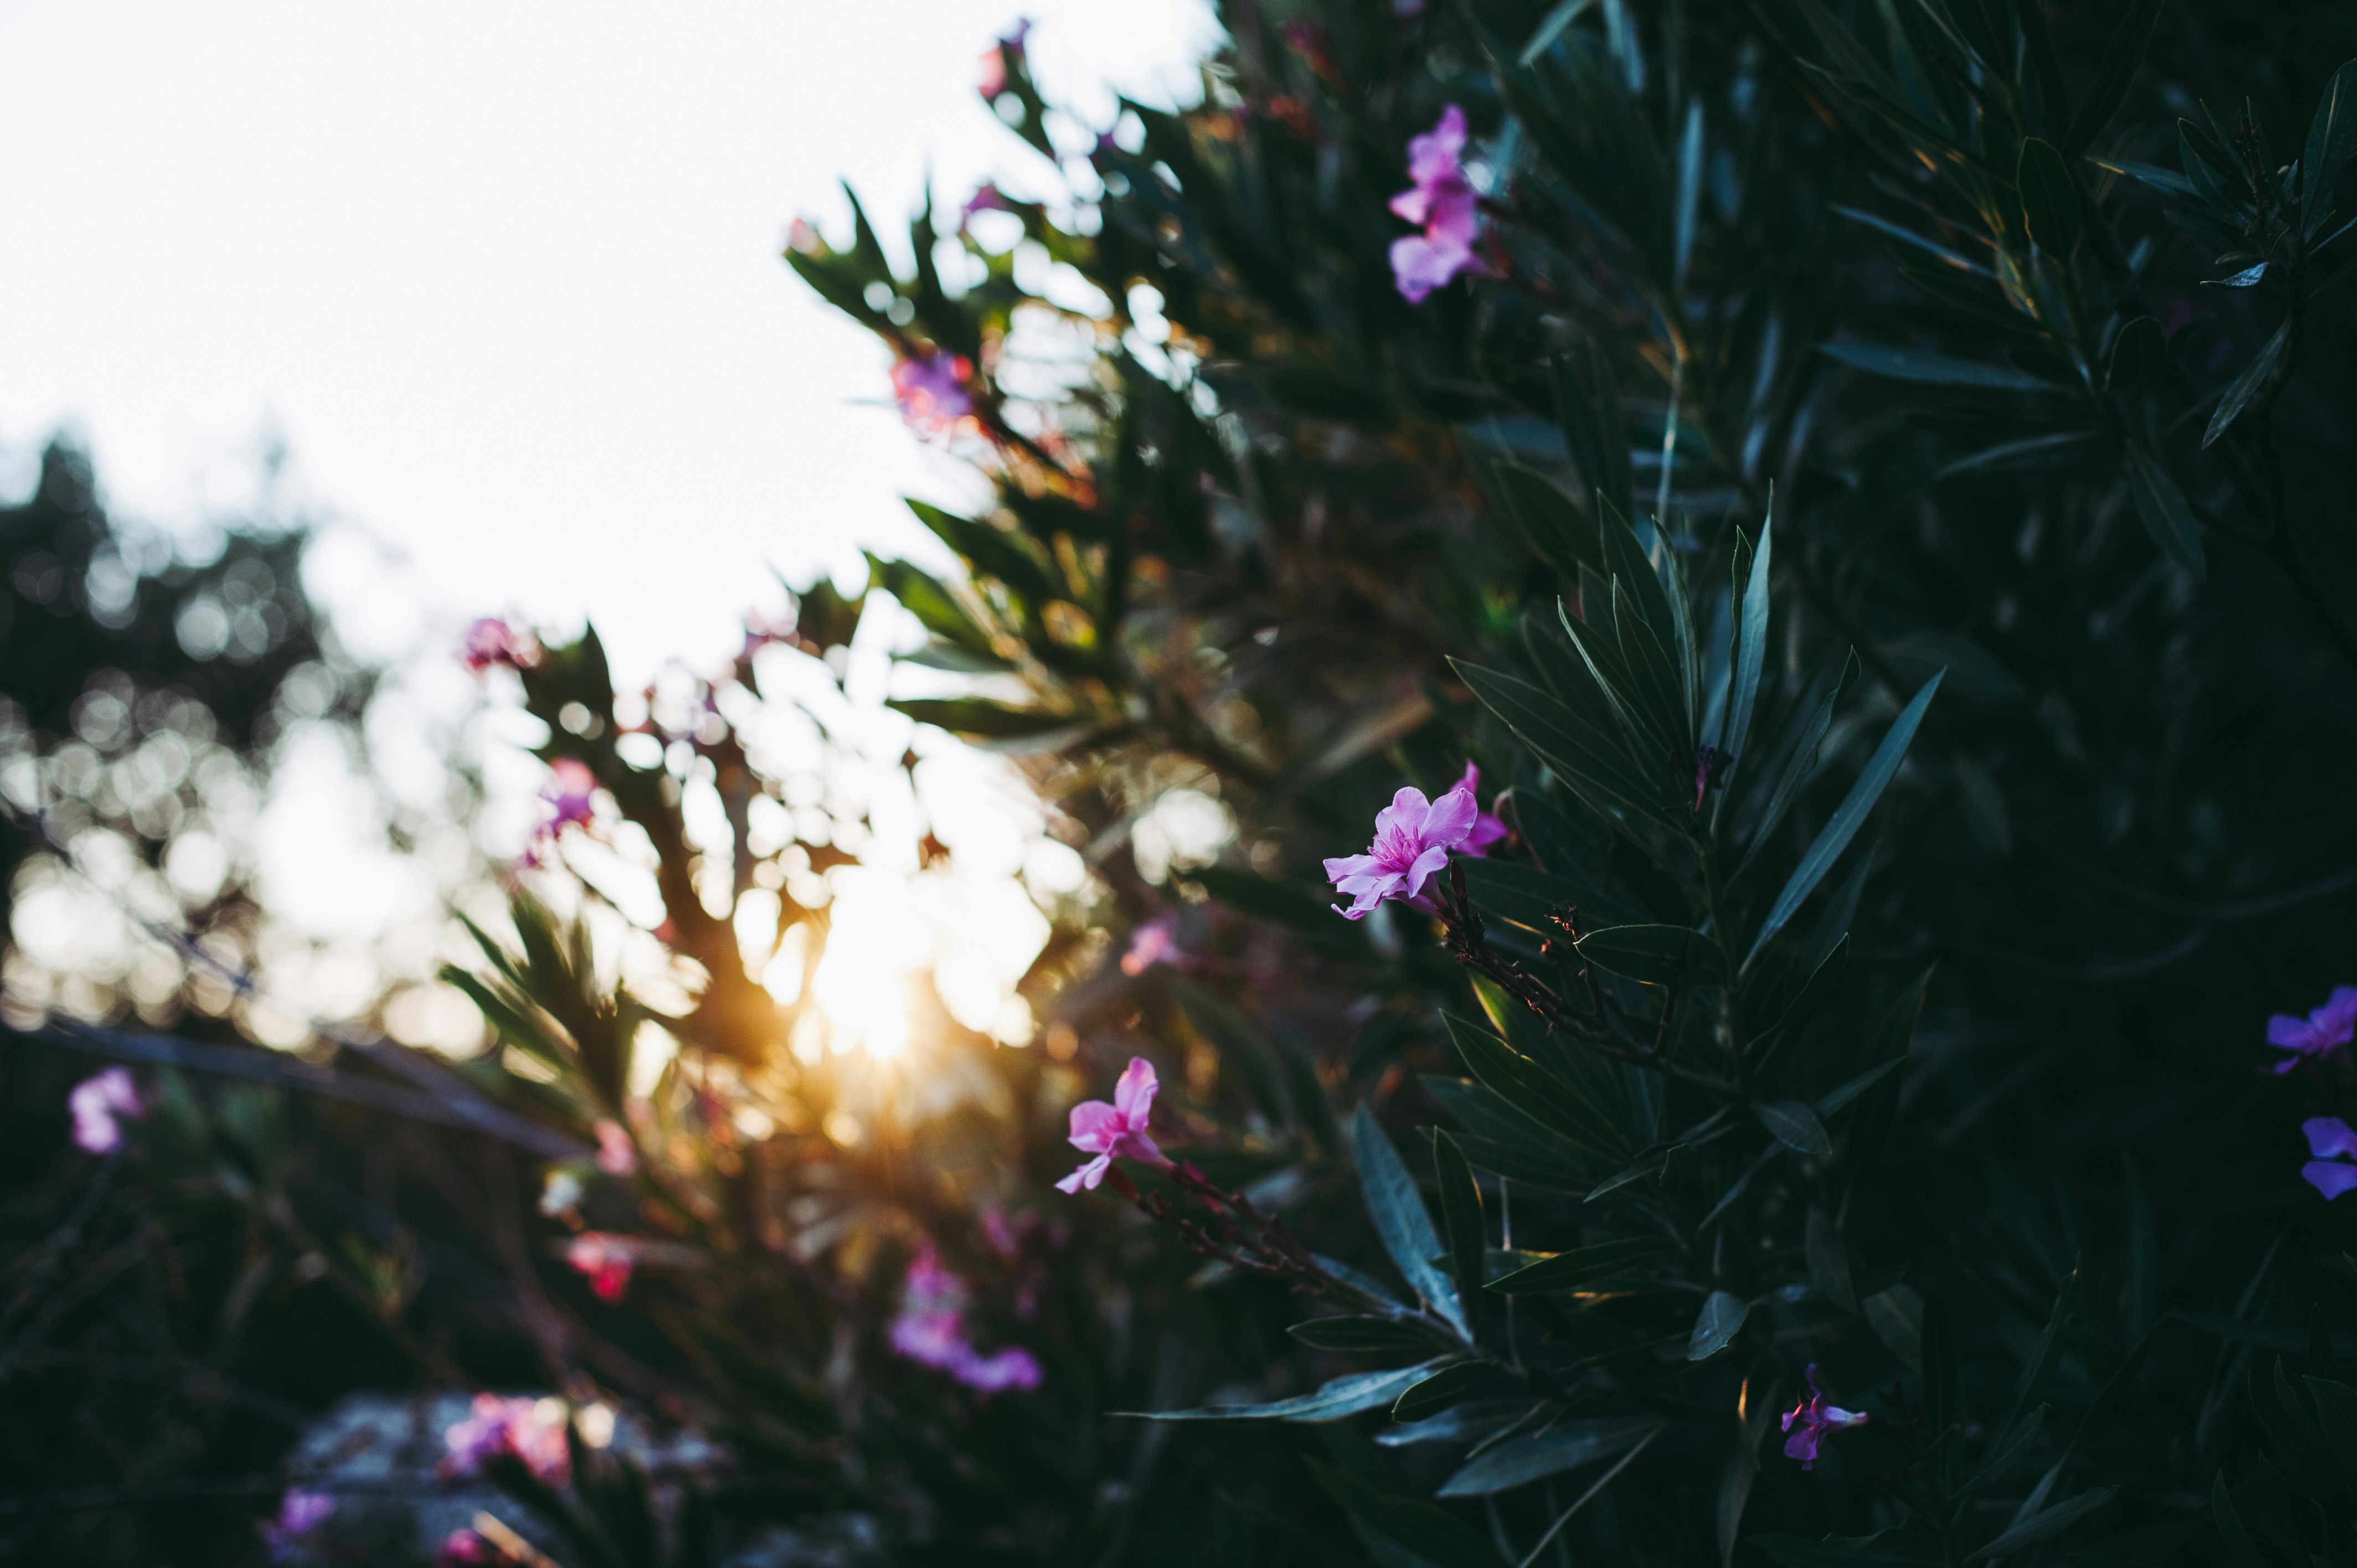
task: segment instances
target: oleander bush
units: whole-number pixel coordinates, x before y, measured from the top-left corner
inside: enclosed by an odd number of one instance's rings
[[[2357,1563],[2357,1240],[2335,1199],[2357,1182],[2350,777],[2357,558],[2341,521],[2357,460],[2347,278],[2357,252],[2357,14],[2320,5],[1318,1],[1231,5],[1199,107],[1086,127],[1041,97],[1018,30],[985,55],[983,85],[1011,128],[1008,177],[886,242],[865,212],[796,225],[787,259],[802,282],[888,342],[907,422],[989,482],[973,516],[910,503],[962,571],[877,558],[865,596],[814,583],[733,671],[649,705],[618,703],[597,647],[485,626],[469,649],[545,725],[552,780],[541,861],[454,971],[501,1047],[453,1070],[348,1042],[330,1098],[156,1070],[115,1155],[59,1155],[52,1203],[243,1206],[257,1277],[365,1305],[342,1330],[390,1365],[346,1383],[552,1391],[479,1401],[443,1465],[506,1488],[506,1522],[445,1545],[446,1561],[516,1561],[516,1529],[567,1567],[733,1562],[762,1538],[818,1562],[1406,1565]],[[788,940],[814,973],[828,923],[815,880],[859,854],[856,813],[814,832],[756,734],[780,657],[823,667],[888,595],[904,626],[900,712],[1011,757],[1091,872],[1023,985],[1038,1033],[1009,1046],[934,1018],[899,1058],[817,1048],[809,988],[764,983]],[[350,1553],[310,1495],[333,1477],[294,1472],[267,1544],[294,1560]],[[643,845],[664,918],[622,922],[581,838]],[[685,1472],[606,1444],[615,1409],[713,1444]],[[18,1539],[106,1560],[54,1509]],[[210,1472],[180,1451],[129,1479]]]

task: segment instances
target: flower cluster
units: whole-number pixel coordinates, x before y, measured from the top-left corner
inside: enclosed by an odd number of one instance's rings
[[[1389,252],[1398,291],[1412,304],[1417,304],[1461,273],[1482,270],[1472,248],[1480,231],[1480,204],[1460,160],[1467,142],[1467,124],[1460,107],[1448,104],[1431,132],[1410,139],[1408,149],[1412,188],[1392,198],[1391,210],[1423,231],[1395,240]]]
[[[538,649],[528,634],[519,632],[500,618],[480,618],[471,623],[462,640],[461,658],[468,671],[479,676],[495,666],[522,670],[535,662]]]
[[[2275,1015],[2267,1021],[2266,1038],[2270,1047],[2294,1053],[2276,1063],[2273,1070],[2279,1074],[2287,1073],[2304,1059],[2319,1058],[2348,1045],[2357,1031],[2357,988],[2343,986],[2335,988],[2325,1004],[2304,1018],[2289,1015]]]
[[[77,1146],[93,1155],[112,1155],[120,1149],[124,1139],[119,1118],[137,1118],[145,1115],[145,1106],[130,1071],[121,1067],[110,1067],[77,1084],[69,1095],[69,1107],[73,1123],[72,1136]]]
[[[1817,1364],[1811,1363],[1806,1369],[1811,1396],[1781,1417],[1782,1430],[1790,1434],[1782,1449],[1787,1457],[1800,1460],[1804,1470],[1813,1469],[1825,1434],[1867,1423],[1867,1413],[1851,1412],[1830,1404],[1817,1384]]]
[[[1103,1182],[1114,1156],[1125,1156],[1164,1169],[1172,1165],[1147,1133],[1153,1103],[1158,1091],[1158,1078],[1152,1065],[1141,1058],[1134,1058],[1116,1083],[1114,1101],[1087,1101],[1074,1106],[1070,1114],[1070,1144],[1095,1156],[1056,1184],[1060,1190],[1071,1195],[1084,1187],[1092,1190]]]
[[[942,1265],[931,1242],[921,1242],[904,1276],[902,1306],[888,1330],[888,1340],[896,1354],[942,1372],[984,1393],[1039,1387],[1043,1375],[1036,1358],[1021,1347],[1007,1347],[986,1355],[977,1350],[969,1339],[966,1319],[969,1294],[964,1282]]]
[[[554,1399],[507,1398],[483,1392],[475,1397],[468,1417],[446,1430],[447,1455],[436,1472],[447,1478],[473,1475],[490,1459],[505,1453],[521,1461],[536,1479],[559,1487],[569,1482],[571,1460],[567,1434],[568,1415],[563,1402]]]
[[[1411,785],[1397,791],[1391,805],[1376,815],[1374,840],[1365,854],[1328,858],[1323,866],[1336,891],[1355,900],[1349,908],[1334,907],[1351,919],[1361,919],[1386,899],[1418,899],[1427,881],[1446,866],[1449,851],[1465,843],[1480,814],[1472,794],[1460,785],[1434,801]]]
[[[902,358],[889,372],[894,396],[905,423],[922,438],[932,439],[946,435],[974,413],[974,403],[966,386],[974,372],[973,363],[963,356],[937,349],[924,356]]]

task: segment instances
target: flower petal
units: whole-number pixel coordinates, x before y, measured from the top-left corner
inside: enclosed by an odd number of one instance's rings
[[[2329,1200],[2357,1187],[2357,1165],[2333,1161],[2313,1161],[2302,1166],[2301,1176]]]
[[[1446,848],[1436,845],[1424,851],[1410,866],[1403,880],[1404,890],[1400,897],[1414,897],[1421,894],[1426,880],[1445,867],[1449,856]]]
[[[1083,1187],[1093,1190],[1100,1185],[1111,1163],[1110,1155],[1101,1154],[1054,1184],[1058,1189],[1069,1195],[1076,1194]]]
[[[2357,1155],[2357,1134],[2345,1121],[2338,1118],[2318,1117],[2302,1122],[2302,1131],[2309,1140],[2312,1154],[2320,1159],[2338,1155]]]
[[[1127,1130],[1142,1130],[1146,1124],[1158,1088],[1158,1079],[1153,1065],[1141,1057],[1134,1057],[1116,1083],[1114,1105]]]
[[[1102,1154],[1122,1129],[1123,1119],[1114,1106],[1101,1101],[1087,1101],[1072,1107],[1069,1116],[1070,1144],[1087,1152]]]
[[[1468,835],[1480,813],[1474,796],[1461,785],[1449,790],[1430,807],[1422,829],[1422,842],[1428,846],[1454,847]]]

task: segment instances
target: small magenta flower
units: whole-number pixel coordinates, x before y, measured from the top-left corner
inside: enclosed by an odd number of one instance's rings
[[[1488,847],[1510,836],[1511,831],[1501,818],[1490,811],[1480,811],[1478,806],[1480,777],[1478,765],[1469,760],[1463,775],[1456,788],[1475,798],[1477,809],[1473,823],[1464,839],[1456,847],[1460,854],[1485,858]]]
[[[118,1152],[124,1138],[118,1118],[140,1118],[145,1110],[132,1074],[123,1067],[110,1067],[77,1084],[69,1094],[69,1109],[73,1121],[72,1137],[77,1145],[90,1154],[105,1155]]]
[[[588,765],[574,757],[563,757],[551,763],[552,778],[541,792],[540,799],[552,813],[540,826],[536,837],[554,841],[566,826],[587,827],[594,819],[594,798],[599,783]]]
[[[972,1346],[965,1321],[968,1292],[964,1282],[941,1263],[936,1249],[928,1241],[921,1243],[904,1277],[903,1305],[888,1331],[888,1339],[896,1354],[944,1372],[976,1391],[991,1394],[1012,1388],[1028,1389],[1038,1387],[1044,1376],[1035,1357],[1020,1347],[1007,1347],[985,1356]]]
[[[462,641],[461,659],[469,671],[479,676],[496,665],[522,671],[535,660],[532,642],[500,618],[480,618],[471,623]]]
[[[462,1528],[452,1531],[442,1540],[433,1560],[432,1568],[477,1568],[480,1565],[499,1564],[507,1561],[507,1556],[474,1530]]]
[[[1817,1364],[1809,1364],[1806,1373],[1812,1396],[1782,1416],[1782,1430],[1790,1434],[1783,1450],[1787,1457],[1802,1460],[1803,1470],[1813,1469],[1825,1434],[1866,1423],[1869,1418],[1865,1412],[1853,1412],[1829,1404],[1817,1383]]]
[[[1011,32],[997,40],[980,56],[976,85],[981,96],[986,101],[995,101],[1006,88],[1012,69],[1025,60],[1028,37],[1032,25],[1028,18],[1019,18]]]
[[[602,1301],[616,1302],[623,1296],[639,1260],[639,1246],[633,1239],[614,1233],[589,1231],[574,1238],[567,1245],[565,1260],[571,1268],[586,1276],[594,1294]]]
[[[1389,251],[1397,289],[1412,304],[1418,304],[1459,274],[1482,270],[1472,248],[1480,228],[1479,200],[1460,162],[1468,136],[1465,118],[1458,105],[1449,104],[1431,132],[1410,139],[1408,152],[1412,188],[1395,196],[1389,204],[1394,215],[1423,229],[1421,234],[1396,239]]]
[[[973,363],[964,357],[937,350],[922,358],[904,358],[896,363],[890,374],[895,397],[905,423],[921,437],[930,439],[946,435],[974,412],[966,384],[974,372]]]
[[[2288,1072],[2305,1058],[2321,1057],[2350,1043],[2357,1029],[2357,988],[2343,986],[2335,988],[2325,1004],[2303,1018],[2288,1015],[2272,1015],[2267,1022],[2266,1039],[2270,1046],[2295,1053],[2276,1063],[2273,1070],[2278,1074]]]
[[[513,1455],[539,1480],[560,1487],[569,1482],[571,1459],[567,1434],[568,1418],[563,1402],[554,1399],[503,1398],[488,1392],[476,1395],[468,1416],[446,1431],[447,1455],[436,1470],[446,1478],[473,1475],[488,1460],[500,1454]]]
[[[1420,896],[1426,881],[1446,865],[1449,851],[1465,843],[1480,814],[1471,791],[1461,783],[1433,802],[1414,787],[1404,787],[1375,820],[1375,837],[1367,854],[1326,859],[1324,868],[1336,891],[1355,899],[1351,908],[1333,907],[1351,919],[1361,918],[1386,898],[1411,899]]]
[[[1125,974],[1135,977],[1157,965],[1176,962],[1182,955],[1177,938],[1177,924],[1174,918],[1164,915],[1135,929],[1120,965]]]
[[[2315,1158],[2302,1167],[2301,1175],[2329,1200],[2357,1187],[2357,1165],[2335,1156],[2357,1157],[2357,1133],[2342,1119],[2318,1117],[2301,1123]]]
[[[1147,1132],[1152,1106],[1159,1088],[1155,1068],[1143,1058],[1133,1058],[1116,1085],[1114,1103],[1090,1100],[1073,1107],[1070,1114],[1070,1144],[1095,1156],[1056,1185],[1060,1191],[1073,1195],[1084,1187],[1093,1190],[1101,1184],[1117,1155],[1164,1169],[1173,1164],[1159,1149]]]
[[[290,1487],[283,1495],[281,1510],[277,1520],[265,1521],[259,1527],[271,1562],[287,1562],[299,1551],[298,1541],[326,1522],[337,1510],[336,1498],[324,1492]]]
[[[595,1131],[598,1147],[595,1160],[598,1169],[610,1176],[625,1178],[636,1173],[639,1162],[636,1146],[628,1131],[620,1122],[609,1118],[601,1118],[596,1122]]]

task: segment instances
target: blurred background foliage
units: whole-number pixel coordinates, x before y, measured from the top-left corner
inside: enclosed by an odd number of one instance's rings
[[[891,347],[910,424],[988,482],[969,515],[914,507],[963,571],[876,560],[865,596],[814,583],[729,672],[618,700],[596,641],[515,641],[496,679],[589,788],[455,972],[500,1047],[451,1066],[348,1029],[293,1058],[151,1056],[154,1110],[119,1161],[72,1153],[58,1108],[82,1057],[13,1048],[5,1427],[9,1549],[38,1561],[245,1560],[279,1484],[292,1431],[349,1390],[533,1388],[718,1444],[672,1473],[581,1435],[570,1487],[504,1463],[507,1518],[558,1560],[1301,1563],[2357,1561],[2357,1345],[2345,1225],[2300,1177],[2302,1119],[2349,1112],[2346,1051],[2267,1073],[2266,1015],[2307,1012],[2343,980],[2357,860],[2341,797],[2352,670],[2349,300],[2357,23],[2343,6],[1773,1],[1389,4],[1230,5],[1199,109],[1082,127],[1039,98],[1016,36],[985,57],[985,88],[1032,153],[1028,199],[991,189],[894,232],[798,223],[787,262]],[[350,715],[368,693],[298,601],[289,541],[242,537],[203,569],[125,556],[63,453],[8,530],[11,831],[123,819],[154,862],[199,803],[127,789],[158,734],[203,734],[250,769],[278,712]],[[861,811],[764,757],[756,714],[810,704],[885,595],[913,620],[895,707],[1013,759],[1088,871],[1021,988],[1032,1025],[991,1038],[926,999],[856,1043],[818,994],[831,870],[859,859]],[[1401,784],[1438,794],[1471,763],[1512,833],[1429,908],[1339,918],[1320,863],[1358,850]],[[1408,145],[1459,106],[1480,233],[1464,276],[1411,306],[1391,273]],[[1193,1167],[1067,1199],[1064,1115],[1137,1055],[1162,1074],[1157,1136]],[[1037,1387],[977,1388],[901,1331],[947,1271],[966,1348],[1033,1357]],[[1776,1429],[1817,1381],[1867,1421],[1803,1469]],[[12,1028],[87,1047],[105,997],[16,998]],[[296,1552],[414,1560],[328,1527]],[[618,1294],[576,1251],[588,1238],[626,1257]],[[654,879],[654,906],[603,875],[616,859]]]

